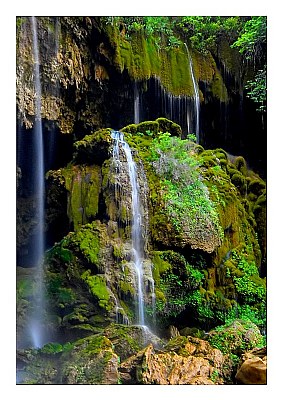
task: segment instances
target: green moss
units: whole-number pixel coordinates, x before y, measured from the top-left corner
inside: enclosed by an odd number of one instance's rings
[[[157,38],[151,36],[147,38],[141,31],[133,33],[128,41],[122,34],[120,34],[116,26],[106,28],[109,39],[115,51],[114,58],[114,63],[120,71],[127,70],[130,76],[135,80],[140,81],[148,79],[155,76],[159,77],[162,84],[165,89],[175,95],[184,95],[193,96],[194,90],[189,68],[188,67],[188,58],[186,50],[184,46],[169,48],[159,47]]]
[[[244,352],[252,349],[255,347],[263,347],[263,338],[257,326],[250,321],[242,320],[236,320],[231,323],[230,322],[225,325],[217,327],[215,330],[210,332],[207,339],[211,345],[220,350],[225,354],[231,353],[240,356]]]
[[[87,284],[91,293],[98,301],[100,307],[105,309],[109,312],[112,308],[111,304],[109,304],[110,296],[107,287],[106,281],[104,276],[98,275],[91,275],[91,271],[87,270],[81,275],[81,279]]]
[[[94,220],[98,212],[99,202],[99,197],[101,189],[101,169],[98,165],[88,166],[76,166],[70,165],[67,167],[62,169],[61,172],[65,180],[65,184],[68,194],[68,215],[70,220],[73,224],[75,230],[77,230],[80,226]]]
[[[260,179],[254,179],[250,181],[248,185],[248,191],[251,193],[256,194],[254,195],[259,196],[262,194],[266,187],[266,185],[264,181]]]
[[[120,130],[121,132],[135,134],[137,131],[137,125],[135,124],[132,124],[128,125]]]
[[[110,155],[110,147],[112,143],[111,132],[110,127],[105,129],[101,129],[97,131],[90,135],[86,135],[83,139],[74,143],[74,161],[79,164],[88,164],[92,165],[94,164],[101,165]]]
[[[150,134],[150,136],[156,136],[159,131],[159,125],[157,121],[144,121],[146,122],[142,122],[137,125],[137,131],[138,131],[144,134]]]
[[[57,273],[53,273],[48,270],[47,277],[47,295],[51,302],[61,309],[63,309],[67,306],[74,304],[77,298],[76,294],[72,288],[65,287],[66,285],[63,278],[62,274]]]
[[[237,156],[234,161],[234,165],[238,170],[239,171],[245,176],[247,176],[248,171],[247,164],[245,160],[242,156]]]
[[[239,172],[235,173],[231,176],[231,182],[238,188],[242,195],[246,193],[246,181],[244,176]]]
[[[155,120],[158,123],[159,127],[158,131],[161,132],[170,132],[172,136],[174,136],[181,137],[182,133],[181,127],[177,124],[165,118],[159,118]]]
[[[84,229],[78,231],[75,238],[75,242],[78,243],[79,247],[80,250],[83,254],[88,260],[90,262],[94,264],[94,265],[98,265],[99,263],[100,240],[96,232],[94,232],[90,229]]]

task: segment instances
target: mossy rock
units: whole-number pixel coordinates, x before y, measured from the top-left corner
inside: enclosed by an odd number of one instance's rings
[[[159,125],[159,131],[162,132],[170,132],[172,136],[174,136],[181,137],[182,133],[182,130],[180,126],[172,121],[171,121],[166,118],[160,118],[156,119],[156,121]]]
[[[231,181],[239,190],[242,194],[246,193],[246,181],[244,176],[239,172],[235,173],[231,176]]]
[[[137,126],[137,131],[143,133],[145,136],[146,134],[155,137],[159,131],[159,125],[157,121],[146,121],[139,123]]]
[[[195,150],[196,154],[201,154],[205,151],[204,150],[203,146],[199,145],[197,145],[194,147],[194,152]]]
[[[106,337],[102,335],[92,335],[82,339],[80,339],[73,343],[64,343],[66,344],[52,343],[46,344],[42,349],[29,351],[24,355],[20,355],[24,360],[24,366],[21,370],[20,383],[25,384],[117,384],[119,380],[118,366],[119,362],[118,356],[114,353],[111,341]]]
[[[96,219],[99,209],[99,197],[102,187],[102,174],[101,167],[97,165],[73,165],[71,164],[66,167],[61,169],[60,172],[64,180],[65,188],[67,192],[68,201],[66,209],[70,225],[75,231],[83,225]]]
[[[136,134],[137,130],[137,126],[139,126],[135,124],[132,124],[128,125],[124,127],[120,130],[121,132],[133,134],[133,135]]]
[[[111,146],[113,142],[111,135],[112,130],[109,128],[105,129],[101,129],[97,131],[90,135],[86,135],[83,139],[74,143],[74,161],[78,164],[102,165],[105,160],[111,156]]]
[[[91,268],[102,268],[100,253],[101,247],[107,245],[107,235],[106,226],[100,223],[100,221],[93,221],[91,224],[87,224],[82,227],[76,232],[72,232],[65,237],[62,242],[62,245],[71,249],[78,255],[83,256],[87,262],[91,263],[94,266]]]
[[[115,353],[119,356],[121,361],[126,359],[139,351],[144,347],[145,341],[144,332],[142,327],[136,326],[130,326],[115,324],[111,324],[105,329],[104,334],[111,342],[113,346]]]
[[[106,337],[102,335],[93,335],[84,339],[80,339],[73,344],[73,350],[67,354],[63,354],[61,359],[62,365],[62,384],[117,384],[119,379],[118,368],[119,361],[118,356],[114,353],[111,341]]]
[[[241,156],[237,156],[234,161],[234,165],[237,169],[239,171],[245,176],[247,176],[248,172],[247,164],[245,158]]]
[[[226,325],[219,326],[215,329],[209,332],[207,339],[211,345],[219,349],[225,354],[231,353],[237,356],[241,356],[245,351],[253,349],[255,347],[263,347],[264,343],[263,338],[258,327],[253,323],[249,321],[243,320],[235,320],[231,323],[224,324]]]
[[[202,166],[208,168],[219,165],[218,164],[218,161],[216,159],[213,155],[205,155],[204,151],[202,154],[201,152],[201,162]]]
[[[263,194],[263,190],[264,192],[266,188],[266,185],[264,181],[259,179],[254,179],[250,181],[248,185],[248,191],[253,194],[254,194],[258,197]]]

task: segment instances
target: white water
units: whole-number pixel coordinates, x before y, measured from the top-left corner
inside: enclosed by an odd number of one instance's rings
[[[37,22],[35,17],[31,17],[32,36],[33,42],[34,72],[35,105],[34,140],[34,148],[35,158],[33,162],[34,170],[33,176],[36,201],[36,217],[38,224],[37,234],[35,235],[34,244],[34,253],[36,254],[37,266],[37,288],[36,303],[34,306],[35,311],[32,314],[29,326],[31,336],[34,347],[41,347],[43,344],[43,331],[41,325],[41,321],[43,309],[43,265],[44,243],[44,194],[45,190],[44,179],[44,153],[41,114],[41,90],[39,64],[38,38],[37,35]]]
[[[144,252],[142,248],[143,241],[142,236],[142,215],[139,194],[139,188],[136,170],[136,165],[132,157],[131,149],[125,141],[122,133],[118,131],[113,131],[112,136],[115,141],[113,156],[116,162],[119,162],[119,147],[121,145],[125,154],[127,162],[131,188],[131,204],[132,226],[131,236],[132,240],[132,257],[135,269],[137,293],[138,315],[137,323],[144,326],[144,304],[143,281],[143,270]]]
[[[194,98],[195,117],[196,121],[195,122],[195,132],[197,140],[197,143],[199,143],[199,128],[200,108],[200,102],[199,91],[194,72],[192,59],[187,45],[184,43],[187,53],[189,62],[189,66],[191,75],[192,83],[193,83],[194,95],[193,100]],[[189,118],[187,115],[187,126],[188,124]]]
[[[139,124],[140,120],[140,97],[139,92],[136,81],[134,84],[134,124]]]

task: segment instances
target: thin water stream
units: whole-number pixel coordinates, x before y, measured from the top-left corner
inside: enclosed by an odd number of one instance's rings
[[[29,326],[33,347],[41,347],[43,344],[43,329],[41,325],[42,312],[44,307],[43,284],[43,265],[44,243],[44,196],[45,192],[44,175],[44,151],[42,125],[41,114],[41,89],[39,63],[38,37],[37,34],[37,21],[35,17],[31,17],[30,19],[32,30],[32,37],[34,64],[34,79],[35,101],[35,111],[34,132],[35,130],[34,149],[33,174],[36,203],[35,208],[36,208],[37,232],[33,244],[37,262],[36,271],[37,276],[36,299],[36,304],[34,304],[34,310],[31,316]]]

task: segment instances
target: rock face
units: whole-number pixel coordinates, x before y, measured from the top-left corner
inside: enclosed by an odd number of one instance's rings
[[[263,385],[267,383],[267,359],[266,346],[265,348],[259,349],[256,348],[251,351],[244,354],[242,358],[242,362],[239,368],[235,377],[236,381],[240,384],[245,384],[249,385],[253,384],[256,385],[260,384]]]
[[[226,378],[228,367],[228,363],[226,359],[220,351],[211,347],[208,343],[202,340],[190,337],[186,338],[179,336],[168,343],[164,351],[156,351],[151,344],[146,348],[122,363],[120,367],[120,375],[122,383],[127,384],[137,384],[182,385],[223,384]]]

